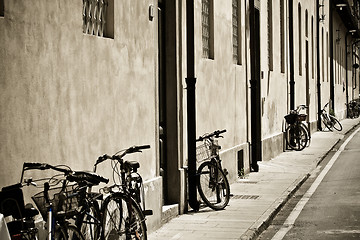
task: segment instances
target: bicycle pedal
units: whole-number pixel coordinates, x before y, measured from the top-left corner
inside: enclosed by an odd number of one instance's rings
[[[149,216],[153,215],[153,211],[151,210],[144,210],[143,212],[144,216]]]

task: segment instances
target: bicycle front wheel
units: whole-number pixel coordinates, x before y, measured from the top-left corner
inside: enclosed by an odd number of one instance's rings
[[[200,195],[202,199],[206,204],[206,205],[215,210],[221,210],[225,208],[229,202],[230,196],[230,189],[229,185],[228,180],[222,169],[217,166],[209,161],[208,161],[201,164],[198,170],[198,190]]]
[[[82,234],[79,229],[75,226],[71,224],[67,224],[69,225],[59,226],[55,231],[55,240],[85,240],[84,236]]]
[[[145,218],[138,204],[131,198],[121,193],[114,193],[107,197],[104,201],[102,210],[103,220],[102,218],[103,226],[102,239],[108,240],[112,239],[141,240],[146,240],[147,236]]]
[[[76,221],[76,225],[81,232],[85,238],[87,240],[95,240],[99,238],[101,229],[101,215],[98,204],[95,200],[86,204],[84,211],[83,211],[77,216]]]
[[[340,131],[342,130],[342,126],[340,122],[333,116],[330,116],[331,121],[334,129],[338,130],[336,131]]]

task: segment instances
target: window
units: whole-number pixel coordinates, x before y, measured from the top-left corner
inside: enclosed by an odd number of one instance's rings
[[[330,62],[329,64],[330,59],[329,58],[330,54],[329,39],[329,35],[327,31],[326,34],[326,43],[327,47],[326,51],[327,49],[326,53],[327,51],[326,63],[326,67],[327,79],[326,79],[328,83],[329,81],[329,68]]]
[[[325,54],[321,54],[322,56],[322,60],[321,58],[322,62],[321,67],[322,67],[321,72],[322,70],[322,80],[324,83],[325,79],[325,67],[324,62],[325,64],[324,57],[325,59]],[[322,51],[320,52],[325,53],[324,38],[324,30],[322,27],[321,38],[321,42],[322,46],[321,49]]]
[[[213,24],[213,0],[202,0],[202,35],[203,53],[203,57],[206,58],[210,59],[214,59],[214,36],[213,31],[214,33]]]
[[[0,17],[4,17],[4,0],[0,0]]]
[[[272,12],[272,0],[268,0],[268,37],[268,66],[270,71],[274,70],[273,69],[273,29]]]
[[[92,35],[103,37],[114,38],[114,0],[83,0],[83,32],[87,34]]]
[[[299,74],[301,77],[302,73],[302,30],[301,13],[301,6],[299,2],[298,9],[298,34],[299,40],[298,38],[299,48]]]
[[[311,22],[311,39],[312,55],[312,77],[314,80],[315,70],[315,59],[314,55],[315,53],[314,49],[315,51],[314,44],[314,18],[312,15]]]
[[[232,3],[232,15],[233,35],[233,63],[241,65],[242,63],[242,56],[241,27],[241,2],[238,0],[233,0]]]
[[[285,24],[284,17],[284,0],[280,0],[280,38],[281,56],[281,73],[284,73],[285,71],[285,35],[285,29],[284,22]]]

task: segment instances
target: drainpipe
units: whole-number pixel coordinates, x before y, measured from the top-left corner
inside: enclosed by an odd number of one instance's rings
[[[329,32],[330,38],[329,42],[330,46],[330,89],[331,109],[335,110],[335,97],[334,91],[335,87],[334,80],[334,62],[333,43],[333,38],[334,40],[333,31],[333,7],[332,0],[329,0],[330,11],[329,12]]]
[[[316,31],[317,39],[316,37],[317,53],[317,89],[318,89],[317,93],[318,117],[317,126],[320,131],[322,130],[321,123],[321,88],[320,69],[320,51],[319,46],[320,48],[319,39],[319,31],[320,25],[319,6],[319,0],[316,0],[316,17],[317,27]]]
[[[347,32],[345,36],[345,76],[346,80],[345,82],[346,90],[345,88],[346,94],[346,106],[348,106],[349,101],[348,84],[348,54],[347,39],[349,32]],[[349,111],[346,111],[347,115],[346,113],[347,118],[349,117],[348,112]]]
[[[290,78],[290,82],[289,80],[290,88],[290,109],[293,110],[295,109],[295,90],[294,71],[294,45],[293,40],[294,42],[293,35],[293,0],[289,0],[289,47],[289,60],[290,68],[289,66]]]
[[[187,52],[187,76],[186,80],[187,88],[187,120],[188,154],[188,178],[189,200],[189,205],[193,210],[198,211],[199,209],[199,203],[197,200],[197,193],[196,160],[196,122],[195,87],[196,83],[195,72],[195,64],[194,41],[194,0],[186,0],[186,14]]]

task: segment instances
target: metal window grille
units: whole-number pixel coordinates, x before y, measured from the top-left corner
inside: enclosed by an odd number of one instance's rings
[[[232,3],[232,16],[233,34],[233,59],[234,63],[238,63],[239,61],[239,23],[238,18],[239,20],[238,12],[239,14],[238,5],[238,0],[233,0]]]
[[[103,37],[106,27],[106,19],[108,3],[108,0],[83,0],[83,32],[87,34]]]
[[[202,35],[203,53],[203,57],[205,58],[209,58],[210,56],[210,0],[202,0]]]

